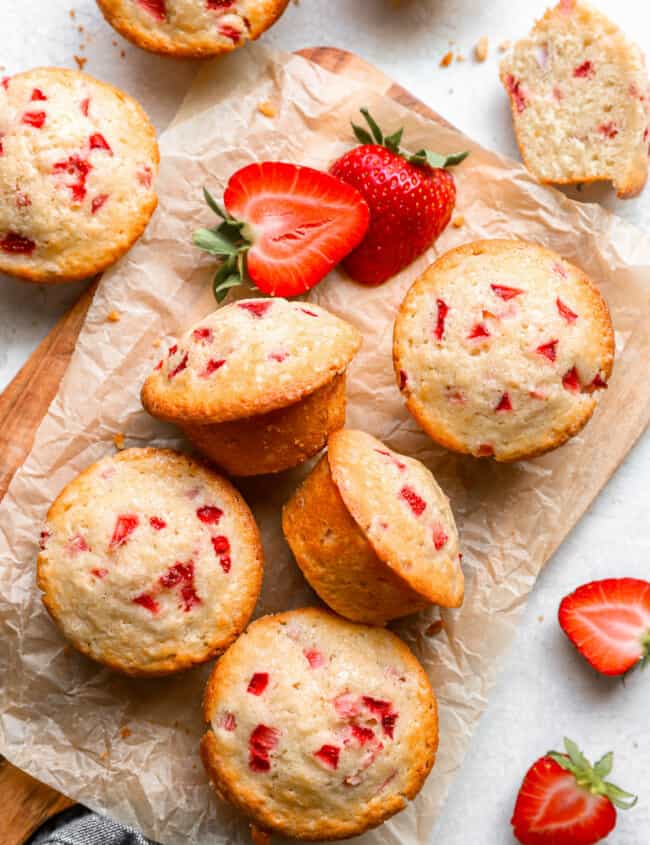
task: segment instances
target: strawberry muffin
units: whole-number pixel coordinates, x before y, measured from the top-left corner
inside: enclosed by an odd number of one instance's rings
[[[614,335],[608,308],[596,287],[582,271],[549,250],[522,241],[496,240],[470,243],[446,253],[414,283],[400,307],[394,330],[394,363],[397,380],[409,410],[425,431],[437,442],[454,451],[510,461],[537,456],[558,447],[582,429],[591,416],[611,374],[614,360]]]
[[[516,134],[522,156],[528,168],[540,181],[563,184],[610,180],[621,198],[636,196],[646,184],[648,166],[649,118],[648,77],[644,55],[638,46],[626,38],[618,27],[597,10],[578,0],[563,0],[534,26],[530,35],[516,43],[511,54],[502,61],[500,71],[501,80],[509,95]]]
[[[349,623],[321,609],[308,608],[259,618],[219,661],[206,689],[204,708],[208,729],[201,743],[202,759],[219,795],[248,815],[259,828],[293,838],[309,840],[339,839],[361,834],[402,810],[421,788],[434,763],[438,742],[437,703],[422,667],[403,642],[388,630]]]
[[[336,612],[352,620],[380,625],[389,620],[418,611],[432,604],[458,608],[464,597],[464,580],[461,568],[457,529],[448,500],[427,468],[418,461],[394,452],[369,434],[353,430],[343,430],[330,435],[328,451],[283,509],[283,530],[299,566],[313,589]]]
[[[143,233],[158,202],[152,185],[158,169],[159,155],[154,128],[138,103],[123,92],[80,72],[57,68],[40,68],[4,79],[0,85],[0,270],[33,282],[50,283],[82,279],[101,271],[121,257]]]
[[[185,456],[167,449],[129,449],[94,463],[63,489],[49,511],[38,558],[38,582],[46,608],[69,641],[85,655],[128,675],[151,676],[169,674],[206,661],[225,649],[243,630],[253,611],[261,587],[263,556],[258,530],[247,505],[229,482]]]
[[[360,335],[354,327],[314,304],[276,298],[243,300],[216,311],[187,332],[169,351],[143,385],[142,404],[152,416],[179,424],[190,439],[204,455],[234,475],[243,476],[277,472],[301,463],[322,449],[329,433],[343,426],[345,415],[345,369],[360,346]]]
[[[255,40],[277,21],[287,7],[289,0],[97,0],[98,5],[107,21],[122,35],[138,46],[155,53],[180,57],[205,58],[232,51],[250,40]]]

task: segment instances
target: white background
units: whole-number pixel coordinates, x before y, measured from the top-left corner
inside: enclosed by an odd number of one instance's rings
[[[649,486],[650,436],[645,436],[542,575],[523,618],[519,634],[437,828],[434,841],[440,845],[512,845],[508,822],[519,783],[528,765],[567,735],[579,742],[589,757],[613,749],[617,752],[613,781],[640,794],[639,807],[621,815],[612,845],[649,845],[650,833],[650,673],[632,675],[625,683],[600,678],[576,656],[562,635],[556,621],[557,606],[564,595],[583,582],[602,577],[629,575],[647,578],[650,570]],[[377,65],[468,134],[489,147],[517,157],[506,101],[497,79],[498,43],[521,36],[546,6],[541,0],[303,0],[290,6],[279,24],[265,38],[265,43],[288,50],[324,44],[350,49]],[[39,65],[76,66],[73,56],[87,57],[86,71],[119,86],[139,98],[161,131],[176,109],[196,69],[196,64],[153,57],[126,43],[105,24],[92,0],[0,0],[0,70],[8,74]],[[0,389],[7,384],[42,337],[79,294],[82,284],[49,289],[21,283],[0,276]],[[640,0],[599,0],[599,4],[650,52],[650,6]],[[626,202],[617,201],[605,187],[589,191],[588,198],[602,202],[644,229],[650,226],[650,186],[644,197]],[[490,58],[483,65],[472,61],[472,47],[482,34],[490,36]],[[438,61],[451,47],[467,59],[442,70]]]

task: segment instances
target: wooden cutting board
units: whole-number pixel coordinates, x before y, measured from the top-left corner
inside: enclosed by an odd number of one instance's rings
[[[0,396],[0,499],[4,495],[14,474],[29,453],[38,427],[56,393],[71,356],[97,285],[95,279],[68,314],[61,318],[55,327],[37,348],[10,384]],[[17,769],[0,756],[0,845],[22,845],[44,821],[75,803]],[[442,118],[376,68],[352,53],[329,47],[303,49],[300,54],[328,70],[371,85],[402,105],[440,123],[446,123]]]

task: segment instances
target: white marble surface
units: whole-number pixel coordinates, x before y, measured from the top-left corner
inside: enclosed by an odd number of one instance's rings
[[[648,578],[650,554],[648,471],[650,463],[650,436],[645,436],[543,573],[523,618],[519,634],[437,828],[434,840],[442,845],[512,845],[508,822],[521,776],[532,761],[569,734],[593,757],[613,748],[617,753],[614,781],[641,794],[638,808],[622,816],[611,842],[620,845],[646,845],[650,840],[650,765],[649,676],[634,675],[625,684],[599,678],[570,650],[554,619],[561,597],[583,581],[601,577],[627,575]],[[264,41],[287,50],[324,43],[353,50],[380,67],[478,141],[505,153],[517,156],[506,105],[497,80],[497,44],[522,34],[547,4],[540,0],[381,0],[303,0],[291,8]],[[172,115],[196,69],[192,62],[171,62],[142,52],[120,40],[103,22],[93,0],[5,0],[0,3],[0,60],[6,74],[44,64],[75,66],[74,55],[88,58],[86,70],[127,90],[140,99],[161,130]],[[47,289],[0,278],[0,389],[8,382],[53,323],[78,296],[80,285]],[[637,37],[650,55],[650,6],[637,0],[599,0],[599,6]],[[644,228],[650,226],[650,187],[643,198],[622,203],[603,188],[587,194]],[[471,48],[482,34],[491,37],[490,59],[480,66],[471,60]],[[443,70],[437,65],[451,42],[468,60]]]

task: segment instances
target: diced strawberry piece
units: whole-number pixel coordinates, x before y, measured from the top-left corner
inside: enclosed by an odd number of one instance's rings
[[[507,301],[516,297],[524,293],[522,289],[496,284],[491,284],[490,286],[495,295],[503,300]]]
[[[508,393],[504,392],[501,397],[495,409],[496,412],[505,412],[512,411],[513,407]]]
[[[90,551],[90,548],[85,538],[81,535],[77,534],[68,540],[65,546],[65,551],[70,555],[74,557],[80,553]]]
[[[258,673],[254,673],[250,680],[247,688],[247,692],[256,696],[261,696],[269,684],[269,674],[265,672]]]
[[[477,456],[484,457],[490,457],[494,455],[494,447],[490,444],[479,444],[477,451]]]
[[[558,261],[554,263],[553,267],[553,271],[562,277],[566,279],[568,276],[566,269],[563,264],[563,263]]]
[[[142,167],[137,173],[137,178],[139,183],[144,187],[148,189],[152,187],[153,176],[151,168],[147,165]]]
[[[187,565],[181,562],[177,562],[167,570],[165,574],[161,576],[159,580],[162,587],[166,589],[172,589],[183,581],[188,580],[193,576],[193,564],[190,570]]]
[[[6,76],[7,77],[3,77],[0,81],[0,85],[7,91],[9,87],[10,77]]]
[[[537,389],[529,390],[529,397],[540,400],[546,400],[548,394],[541,390]]]
[[[153,614],[159,613],[160,607],[153,596],[147,593],[143,593],[132,599],[133,603],[141,606]]]
[[[226,361],[225,359],[210,359],[207,363],[205,368],[201,374],[202,377],[208,377],[225,365]]]
[[[376,737],[372,729],[363,727],[353,723],[351,727],[354,738],[358,741],[361,746],[363,746],[372,741]]]
[[[138,4],[155,19],[159,21],[165,21],[167,16],[165,0],[137,0]]]
[[[3,133],[0,133],[0,156],[4,155],[3,139],[4,136]]]
[[[101,133],[95,133],[90,136],[89,140],[90,150],[102,150],[108,152],[112,157],[113,155],[112,149],[105,138]]]
[[[608,385],[606,381],[602,377],[599,372],[598,372],[591,383],[590,387],[594,389],[607,389]]]
[[[184,584],[181,589],[181,599],[184,612],[189,612],[194,607],[202,603],[200,598],[197,593],[192,579],[192,582]]]
[[[376,715],[383,716],[391,711],[391,703],[388,701],[378,699],[368,696],[362,696],[363,705]]]
[[[558,339],[553,339],[537,347],[536,352],[541,355],[545,357],[549,360],[553,362],[557,359],[557,346],[559,342]]]
[[[440,551],[444,547],[448,540],[448,536],[444,529],[442,525],[436,524],[433,529],[433,536],[434,546],[436,551]]]
[[[406,501],[415,515],[420,516],[426,508],[426,502],[411,488],[405,485],[399,492],[400,497]]]
[[[441,299],[437,299],[436,303],[437,305],[437,313],[436,326],[434,331],[434,335],[437,340],[442,340],[444,336],[445,326],[445,321],[449,311],[449,308],[445,302]]]
[[[619,133],[615,123],[613,121],[609,121],[598,126],[598,131],[605,137],[609,139],[615,138]]]
[[[452,403],[461,405],[466,403],[466,398],[463,392],[459,390],[448,390],[447,395],[448,401]]]
[[[42,111],[34,112],[26,112],[22,118],[22,123],[39,129],[43,127],[46,119],[46,113]]]
[[[178,347],[176,343],[169,348],[168,352],[168,356],[170,357],[175,354],[178,350]]]
[[[196,514],[199,520],[203,523],[212,525],[217,524],[223,515],[223,511],[217,506],[212,506],[206,505],[197,509]]]
[[[236,718],[234,714],[230,712],[226,712],[221,715],[218,721],[218,726],[229,732],[232,732],[236,730],[237,724]]]
[[[211,329],[206,327],[201,327],[196,329],[192,333],[192,337],[194,341],[198,342],[203,342],[210,343],[213,339],[213,333]]]
[[[135,531],[139,524],[139,519],[136,514],[118,515],[112,537],[109,544],[109,551],[121,546],[126,543],[131,534]]]
[[[507,89],[514,101],[516,108],[519,113],[523,112],[528,105],[528,101],[522,88],[521,81],[516,79],[512,74],[508,74],[505,81]]]
[[[216,554],[222,554],[230,552],[230,544],[228,538],[224,536],[211,537],[211,541]]]
[[[304,313],[312,317],[318,318],[319,315],[313,311],[303,307],[299,309]]]
[[[574,312],[558,297],[556,300],[557,309],[560,315],[566,322],[570,324],[574,322],[578,319],[578,315]]]
[[[320,668],[325,665],[325,659],[322,653],[314,649],[305,649],[303,653],[312,669]]]
[[[361,711],[361,709],[359,697],[351,693],[343,693],[336,697],[333,702],[334,707],[338,715],[344,718],[351,718],[358,715]]]
[[[34,88],[30,100],[33,101],[47,101],[48,98],[43,94],[42,90],[38,88]]]
[[[48,530],[44,530],[40,532],[39,541],[39,547],[41,550],[45,550],[47,542],[51,534]]]
[[[206,8],[209,10],[223,10],[231,8],[234,4],[234,0],[206,0]]]
[[[91,574],[100,579],[103,579],[108,574],[108,570],[104,568],[94,568],[91,570]]]
[[[374,451],[379,454],[386,457],[401,471],[406,470],[406,464],[401,461],[394,455],[390,452],[386,450],[380,449],[375,448]]]
[[[93,215],[97,213],[104,205],[109,198],[109,194],[102,194],[93,198],[91,205],[91,214]]]
[[[162,369],[164,363],[162,359],[160,359],[153,370],[158,371]]]
[[[168,379],[170,380],[187,368],[189,356],[188,352],[185,352],[180,362],[176,366],[176,367],[169,371],[168,375]]]
[[[575,366],[563,376],[562,383],[565,389],[572,392],[579,392],[581,387],[577,369]]]
[[[574,78],[592,78],[595,74],[595,70],[591,61],[587,60],[581,64],[574,68],[573,73]]]
[[[245,302],[237,303],[238,307],[249,312],[253,317],[260,318],[264,316],[268,311],[272,304],[270,301],[254,301],[252,302]]]
[[[340,753],[340,748],[334,745],[324,744],[318,751],[314,752],[314,756],[318,758],[326,767],[335,770],[338,768],[339,757]]]
[[[252,731],[249,741],[249,766],[253,771],[260,772],[265,772],[270,770],[271,766],[269,752],[276,748],[279,740],[279,730],[260,724]]]
[[[398,717],[398,713],[391,712],[384,715],[381,720],[383,730],[385,735],[392,739],[394,738],[394,732],[396,721]]]
[[[286,352],[273,352],[268,355],[270,360],[273,360],[280,363],[284,361],[290,354]]]
[[[225,554],[220,556],[219,562],[221,567],[226,574],[230,573],[232,563],[230,555]]]
[[[232,26],[228,25],[221,25],[219,29],[220,34],[229,39],[234,43],[238,43],[240,39],[242,34],[239,30]]]
[[[490,337],[490,333],[486,326],[482,323],[477,323],[472,329],[469,335],[467,339],[484,338]]]
[[[53,169],[53,173],[58,174],[65,174],[74,177],[74,181],[65,185],[72,191],[73,201],[82,201],[86,194],[86,182],[88,175],[92,169],[92,165],[86,160],[77,155],[71,155],[68,159],[60,161],[54,164]]]
[[[29,196],[21,191],[17,191],[15,203],[17,208],[23,208],[31,206],[31,200]]]
[[[408,382],[408,378],[407,374],[404,370],[400,370],[399,375],[399,386],[400,390],[404,390],[406,387]]]
[[[573,593],[563,599],[559,609],[559,622],[564,632],[585,659],[600,673],[611,676],[622,675],[650,657],[650,582],[631,578],[621,578],[592,582],[580,587]]]
[[[90,98],[86,98],[81,101],[80,106],[81,111],[83,115],[87,117],[89,113],[90,102]]]
[[[149,521],[151,526],[157,531],[159,531],[165,528],[167,524],[162,518],[156,516],[152,516]]]
[[[31,255],[37,247],[34,241],[14,232],[8,232],[0,242],[0,249],[7,253],[14,254]]]

